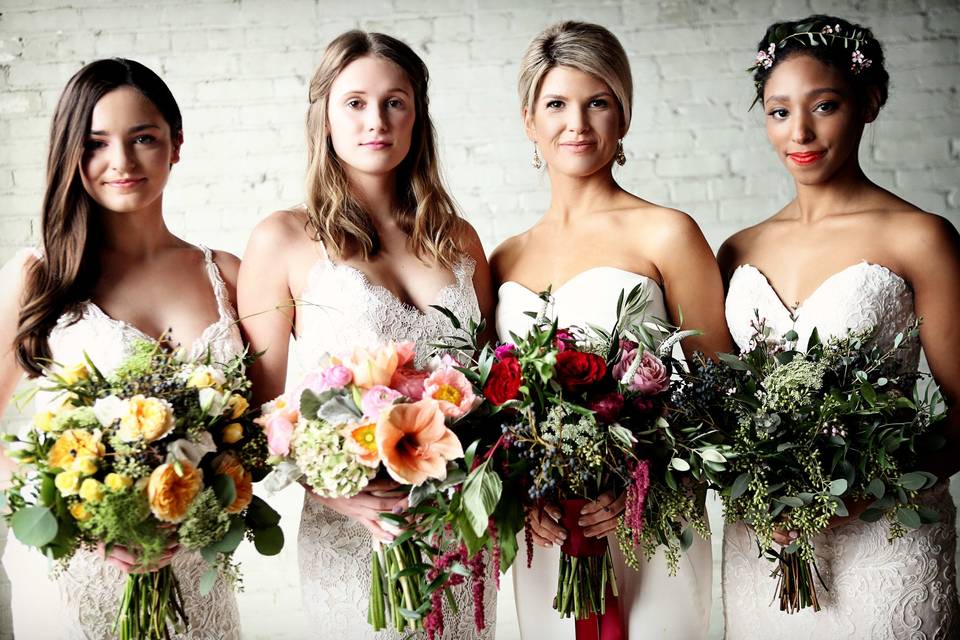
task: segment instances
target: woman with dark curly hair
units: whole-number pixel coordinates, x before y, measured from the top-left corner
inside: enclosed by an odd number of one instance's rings
[[[881,46],[869,29],[835,17],[816,15],[798,21],[773,24],[761,40],[753,69],[758,103],[764,108],[768,138],[796,184],[796,197],[772,217],[729,238],[720,249],[719,262],[727,285],[726,314],[732,336],[742,349],[751,339],[755,309],[778,337],[794,329],[804,346],[815,327],[823,338],[875,326],[875,340],[888,344],[921,317],[921,344],[948,406],[946,453],[960,445],[960,426],[955,404],[960,394],[960,297],[960,237],[950,221],[922,210],[872,182],[861,169],[858,153],[865,126],[876,119],[887,98],[889,79]],[[849,517],[833,516],[828,530],[814,541],[817,566],[827,589],[818,589],[821,610],[805,609],[791,616],[770,604],[772,564],[759,557],[754,535],[744,522],[727,527],[724,540],[723,589],[727,640],[775,637],[779,640],[822,638],[898,639],[903,638],[956,639],[960,618],[955,583],[955,511],[945,480],[920,496],[921,502],[940,513],[940,521],[907,531],[903,537],[889,542],[887,522],[865,522],[858,518],[871,501],[848,502]],[[925,466],[944,480],[960,468],[956,458],[941,454],[925,459]],[[776,534],[778,543],[788,545],[797,533],[785,530]],[[920,352],[917,348],[903,365],[915,369]]]

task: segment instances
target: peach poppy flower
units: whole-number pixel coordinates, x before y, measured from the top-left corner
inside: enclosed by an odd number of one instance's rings
[[[476,401],[476,396],[473,391],[472,385],[462,373],[451,366],[444,366],[434,371],[424,382],[423,398],[430,398],[437,401],[443,414],[447,417],[456,419],[465,415],[471,411]]]
[[[345,449],[355,455],[358,463],[373,468],[379,466],[380,456],[376,439],[376,422],[354,423],[347,426],[339,432],[345,439]]]
[[[415,403],[395,405],[381,414],[376,427],[376,443],[385,467],[392,478],[399,482],[415,486],[424,483],[428,478],[441,479],[446,477],[446,461],[462,457],[464,453],[459,439],[444,423],[444,416],[437,401],[427,399]]]

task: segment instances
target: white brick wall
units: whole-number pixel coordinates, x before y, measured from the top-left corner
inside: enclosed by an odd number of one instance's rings
[[[445,171],[452,192],[488,247],[532,224],[548,202],[547,181],[529,166],[531,148],[522,133],[515,88],[518,60],[532,35],[562,17],[604,23],[621,38],[631,58],[636,86],[634,121],[625,143],[628,164],[616,172],[623,185],[643,196],[691,212],[715,247],[734,231],[775,211],[790,197],[791,184],[766,144],[758,111],[747,112],[753,87],[745,72],[764,27],[773,19],[841,9],[833,0],[543,0],[518,6],[516,0],[282,0],[183,1],[0,0],[0,260],[5,260],[20,246],[36,243],[47,131],[54,104],[67,79],[86,61],[114,55],[136,58],[159,72],[170,85],[184,113],[186,144],[167,191],[168,220],[175,231],[192,240],[241,254],[249,231],[264,214],[301,198],[305,157],[303,126],[307,83],[327,41],[350,27],[381,30],[404,39],[423,55],[433,74],[431,97]],[[903,197],[960,223],[960,13],[957,0],[856,0],[842,9],[846,17],[869,24],[886,45],[892,82],[890,103],[864,138],[862,160],[868,174]],[[293,543],[281,567],[249,558],[246,602],[249,637],[299,638]],[[283,502],[294,528],[299,497],[291,493]],[[262,589],[255,576],[279,575],[278,583]]]

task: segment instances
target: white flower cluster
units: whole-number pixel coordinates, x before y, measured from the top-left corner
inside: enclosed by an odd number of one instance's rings
[[[376,469],[364,465],[359,462],[356,455],[345,449],[344,439],[338,432],[337,428],[322,421],[308,420],[301,420],[296,427],[291,442],[291,448],[307,483],[318,496],[334,498],[353,496],[363,489],[376,474]]]

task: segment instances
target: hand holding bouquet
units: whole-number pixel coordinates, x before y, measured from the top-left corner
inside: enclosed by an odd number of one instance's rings
[[[157,562],[168,558],[171,545],[200,552],[212,567],[201,579],[201,592],[209,591],[221,573],[236,574],[229,557],[245,536],[252,537],[260,553],[277,554],[284,543],[277,513],[252,493],[252,480],[266,471],[266,439],[248,417],[250,385],[244,374],[246,356],[221,365],[208,360],[187,363],[152,341],[136,343],[133,354],[110,376],[105,376],[89,361],[49,370],[43,392],[55,394],[53,403],[34,416],[33,427],[22,437],[12,439],[11,453],[21,464],[3,495],[11,528],[17,539],[64,563],[80,548],[125,549],[116,553],[145,573],[129,573],[116,625],[120,639],[169,638],[168,622],[180,630],[187,625],[177,580],[169,566],[149,571]]]

